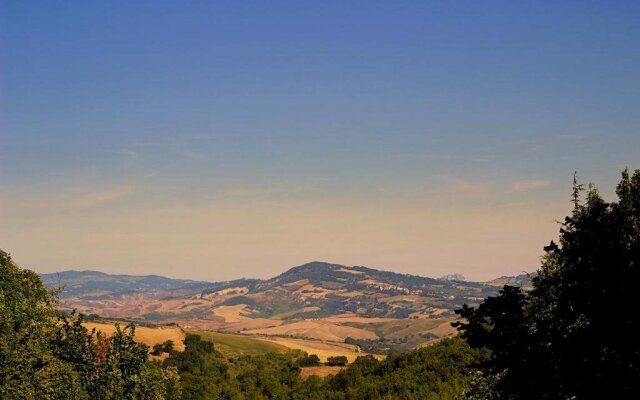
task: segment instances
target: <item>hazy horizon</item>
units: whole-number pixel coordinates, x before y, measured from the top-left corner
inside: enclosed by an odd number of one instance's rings
[[[80,273],[89,272],[105,273],[110,275],[123,276],[159,276],[172,279],[198,281],[208,282],[212,283],[230,281],[240,279],[258,279],[265,280],[277,277],[281,274],[284,273],[293,268],[303,266],[307,264],[319,263],[335,265],[339,265],[343,267],[351,268],[358,267],[364,267],[386,272],[396,272],[404,275],[404,272],[398,270],[394,271],[389,271],[388,269],[365,265],[347,265],[319,260],[314,260],[302,264],[289,267],[271,276],[260,277],[250,276],[239,276],[234,278],[222,280],[208,279],[209,280],[186,278],[178,276],[172,276],[155,274],[151,273],[147,274],[123,273],[118,273],[105,271],[95,268],[71,268],[48,272],[38,272],[41,274],[63,274],[66,272],[76,272]],[[516,274],[510,275],[503,275],[495,276],[490,279],[482,281],[474,281],[465,276],[464,275],[465,281],[474,282],[485,282],[489,280],[506,276],[515,276],[535,272],[523,270]],[[430,278],[439,279],[449,275],[455,274],[455,271],[448,274],[437,276],[429,276],[413,274],[408,274]]]
[[[267,278],[314,259],[432,277],[458,272],[477,282],[537,269],[544,246],[557,237],[560,221],[570,211],[571,176],[575,170],[583,183],[594,182],[608,201],[624,167],[640,168],[640,47],[640,2],[605,2],[428,2],[218,3],[110,2],[102,4],[4,1],[0,8],[0,245],[22,266],[42,273],[74,269],[204,280],[227,280],[242,277]]]

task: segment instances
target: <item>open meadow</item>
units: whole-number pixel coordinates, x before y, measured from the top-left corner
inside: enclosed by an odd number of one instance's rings
[[[242,335],[193,330],[188,330],[187,333],[199,335],[205,340],[214,343],[214,348],[228,357],[243,355],[261,355],[269,353],[285,353],[291,350],[289,347],[278,343],[264,340],[248,336]]]

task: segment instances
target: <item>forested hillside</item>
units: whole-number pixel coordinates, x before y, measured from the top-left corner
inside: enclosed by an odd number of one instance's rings
[[[455,400],[471,382],[475,366],[486,357],[486,352],[472,349],[461,339],[447,340],[427,348],[393,355],[382,361],[370,356],[359,358],[336,375],[323,379],[313,376],[304,380],[300,375],[300,356],[293,354],[273,354],[261,356],[248,356],[226,359],[216,350],[213,344],[194,335],[187,335],[185,352],[172,354],[162,365],[176,368],[180,372],[184,398],[196,400],[215,399],[333,399],[402,399]]]

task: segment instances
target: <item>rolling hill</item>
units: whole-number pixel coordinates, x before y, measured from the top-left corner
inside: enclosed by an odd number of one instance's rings
[[[454,310],[465,304],[475,304],[484,298],[497,293],[499,282],[526,283],[523,277],[503,277],[487,283],[450,279],[437,279],[378,270],[360,266],[347,266],[322,262],[311,262],[288,270],[272,279],[244,279],[222,282],[208,282],[174,279],[154,276],[111,275],[93,271],[70,271],[42,276],[46,285],[52,288],[62,284],[61,308],[109,318],[122,318],[153,323],[175,323],[185,328],[260,336],[310,339],[335,343],[347,343],[374,352],[382,352],[392,349],[416,347],[455,333],[449,323],[455,319]]]
[[[140,276],[132,275],[116,275],[95,271],[75,271],[71,270],[58,273],[42,274],[41,276],[45,285],[51,288],[56,288],[59,284],[65,287],[59,296],[65,298],[103,299],[114,298],[120,295],[132,293],[148,293],[164,291],[173,291],[184,290],[188,291],[200,290],[211,285],[211,283],[188,280],[173,279],[155,275]]]

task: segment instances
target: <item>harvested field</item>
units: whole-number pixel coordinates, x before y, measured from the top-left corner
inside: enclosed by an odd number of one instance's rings
[[[283,324],[285,322],[279,319],[261,318],[247,318],[240,321],[228,324],[224,324],[217,328],[213,328],[216,330],[221,330],[225,332],[233,333],[237,333],[246,331],[251,330],[268,328],[275,327]]]
[[[295,292],[297,294],[304,298],[325,298],[328,294],[333,293],[333,290],[311,284],[307,284],[298,288]]]
[[[361,296],[365,295],[364,294],[364,293],[357,291],[339,291],[335,292],[335,295],[342,297],[351,298]]]
[[[237,304],[239,305],[227,306],[219,306],[213,309],[213,314],[220,317],[224,318],[225,322],[228,323],[239,322],[243,320],[247,319],[248,312],[246,311],[247,305],[243,304]]]
[[[398,320],[393,318],[377,317],[365,317],[359,316],[355,314],[341,314],[328,317],[322,318],[322,322],[323,321],[334,323],[348,323],[365,324],[363,325],[372,324],[379,324],[392,322]]]
[[[179,351],[183,351],[185,334],[180,328],[165,327],[149,328],[148,327],[136,326],[134,339],[138,342],[143,343],[151,348],[155,344],[162,343],[168,340],[172,340],[174,343],[174,348]],[[88,330],[96,329],[96,331],[101,331],[108,336],[112,335],[115,331],[115,324],[101,323],[88,322],[83,324]],[[122,329],[126,324],[120,324]]]
[[[210,330],[216,330],[221,329],[221,327],[225,325],[223,317],[212,316],[211,319],[187,319],[189,320],[177,319],[171,321],[174,322],[184,329]]]
[[[335,343],[311,340],[288,338],[281,338],[275,337],[273,338],[266,338],[260,339],[265,341],[274,343],[285,346],[291,349],[296,349],[301,350],[309,354],[316,354],[322,362],[326,362],[328,357],[337,356],[346,356],[349,362],[353,362],[358,356],[366,355],[366,353],[357,352],[356,346],[350,345],[343,343]]]
[[[312,312],[319,311],[320,309],[319,307],[311,306],[307,306],[309,307],[304,307],[300,309],[285,312],[271,316],[271,318],[276,319],[284,319],[288,318],[297,314]]]
[[[451,322],[454,322],[454,320],[448,320],[444,322],[443,322],[435,328],[429,331],[431,332],[437,335],[438,335],[439,338],[443,338],[453,336],[457,334],[458,333],[457,329],[451,326]]]
[[[285,287],[299,286],[303,286],[309,284],[309,279],[302,279],[304,280],[300,280],[281,285]]]
[[[378,339],[378,336],[373,332],[363,329],[348,326],[344,326],[322,320],[304,320],[269,328],[248,330],[242,333],[265,335],[292,336],[299,336],[322,340],[326,340],[339,342],[343,342],[348,336],[357,339]]]
[[[345,367],[337,366],[317,366],[315,367],[307,367],[301,368],[301,372],[300,374],[303,379],[305,379],[311,376],[317,376],[321,378],[324,378],[328,376],[335,375]]]
[[[390,303],[396,302],[423,303],[427,301],[428,299],[424,297],[422,297],[418,295],[397,295],[395,296],[391,296],[384,298],[380,300],[381,302]]]
[[[208,298],[219,296],[238,295],[243,295],[249,292],[249,289],[246,287],[233,287],[224,289],[203,296],[201,297]]]
[[[356,275],[364,275],[364,272],[361,271],[344,268],[339,268],[341,269],[337,269],[336,272],[341,272]]]
[[[384,324],[375,326],[374,328],[378,334],[391,339],[429,332],[433,333],[437,335],[450,333],[451,331],[446,328],[446,325],[451,323],[454,320],[450,318],[438,318],[436,319],[400,319]]]

